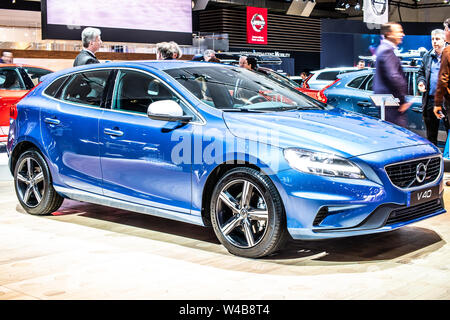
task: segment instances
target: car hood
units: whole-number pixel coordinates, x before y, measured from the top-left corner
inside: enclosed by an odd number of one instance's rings
[[[330,110],[318,110],[274,112],[264,113],[224,112],[223,117],[226,124],[233,135],[240,138],[270,144],[281,148],[296,147],[325,152],[331,152],[347,158],[391,149],[400,148],[430,143],[427,140],[408,130],[381,120],[346,111],[338,108]]]

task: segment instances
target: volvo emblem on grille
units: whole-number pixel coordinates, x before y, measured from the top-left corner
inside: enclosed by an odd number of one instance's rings
[[[420,183],[421,183],[425,180],[427,172],[427,168],[425,164],[421,163],[420,162],[417,166],[416,171],[416,180]]]

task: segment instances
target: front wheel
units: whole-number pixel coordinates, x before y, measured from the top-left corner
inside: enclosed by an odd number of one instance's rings
[[[20,203],[27,213],[35,215],[44,215],[49,214],[57,210],[61,205],[64,199],[53,188],[49,169],[44,159],[40,153],[33,149],[25,152],[20,156],[15,167],[14,174],[14,178],[16,194]]]
[[[269,178],[258,171],[251,168],[236,168],[225,174],[219,181],[213,191],[210,210],[212,224],[217,237],[230,253],[240,256],[255,258],[266,256],[281,248],[287,237],[284,212],[280,197],[275,187]]]

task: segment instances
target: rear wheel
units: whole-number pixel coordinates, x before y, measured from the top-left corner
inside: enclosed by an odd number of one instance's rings
[[[280,197],[275,187],[269,178],[258,171],[250,168],[237,168],[228,172],[218,182],[213,192],[210,210],[212,224],[217,237],[230,253],[241,256],[252,258],[262,257],[270,254],[281,248],[287,237],[284,212]]]
[[[14,172],[15,190],[20,203],[27,213],[35,215],[44,215],[49,214],[57,210],[61,205],[64,199],[54,189],[51,182],[51,178],[49,169],[42,155],[36,150],[32,149],[25,152],[18,159]]]

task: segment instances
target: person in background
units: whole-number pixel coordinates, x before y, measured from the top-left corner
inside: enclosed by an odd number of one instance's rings
[[[245,68],[247,64],[247,56],[240,56],[239,61],[239,67]]]
[[[181,58],[182,54],[181,50],[178,45],[174,42],[170,42],[161,42],[156,44],[156,56],[157,60],[172,60],[176,59]]]
[[[83,30],[81,35],[83,48],[74,61],[73,66],[77,66],[89,64],[99,63],[99,61],[94,54],[99,50],[102,45],[101,35],[101,31],[96,28],[88,27]]]
[[[434,111],[435,102],[434,95],[435,95],[441,61],[441,56],[445,46],[445,32],[441,29],[436,29],[431,32],[432,49],[426,53],[422,58],[422,64],[418,72],[418,90],[423,93],[422,100],[423,117],[426,128],[427,139],[435,145],[437,145],[438,133],[440,119],[435,116]],[[447,119],[443,119],[446,126],[447,132],[449,128]]]
[[[215,57],[211,57],[208,62],[217,63],[221,63],[221,60],[214,56]]]
[[[304,71],[300,73],[300,78],[299,85],[302,86],[303,86],[303,85],[305,81],[308,77],[308,74]]]
[[[173,51],[172,58],[175,59],[180,59],[182,57],[182,53],[181,49],[177,43],[173,41],[169,42],[169,43],[172,47],[172,53]]]
[[[436,88],[435,97],[435,103],[434,112],[437,118],[441,118],[446,115],[450,106],[450,46],[448,46],[442,51],[441,58],[441,64]],[[447,18],[444,23],[445,31],[446,42],[450,43],[450,18]]]
[[[435,94],[435,103],[434,112],[437,118],[445,117],[450,107],[450,46],[447,46],[443,51],[441,57],[441,64],[439,73],[438,77],[437,86]],[[445,37],[447,43],[450,43],[450,18],[447,18],[444,22]],[[450,180],[447,180],[445,185],[450,186]],[[444,150],[444,156],[449,157],[446,154],[446,150]],[[447,115],[446,119],[448,123],[449,118]],[[447,141],[449,138],[447,136]]]
[[[11,64],[13,63],[13,53],[11,52],[5,51],[2,53],[2,57],[0,59],[0,63]]]
[[[206,49],[208,50],[205,50],[203,55],[204,59],[204,61],[209,62],[211,58],[216,58],[215,53],[215,51],[210,49]]]
[[[365,67],[365,61],[363,60],[359,60],[357,66],[358,69],[364,69]]]
[[[376,50],[376,67],[373,88],[375,94],[392,94],[395,98],[399,99],[400,107],[385,106],[385,120],[403,127],[407,125],[406,111],[411,105],[411,103],[407,103],[405,98],[407,94],[407,81],[401,65],[401,59],[395,55],[395,51],[398,45],[402,42],[404,35],[402,26],[394,22],[389,22],[381,26],[380,32],[383,38]]]
[[[239,66],[243,68],[245,68],[249,70],[256,70],[257,66],[257,62],[256,58],[253,57],[241,56],[239,60]]]

